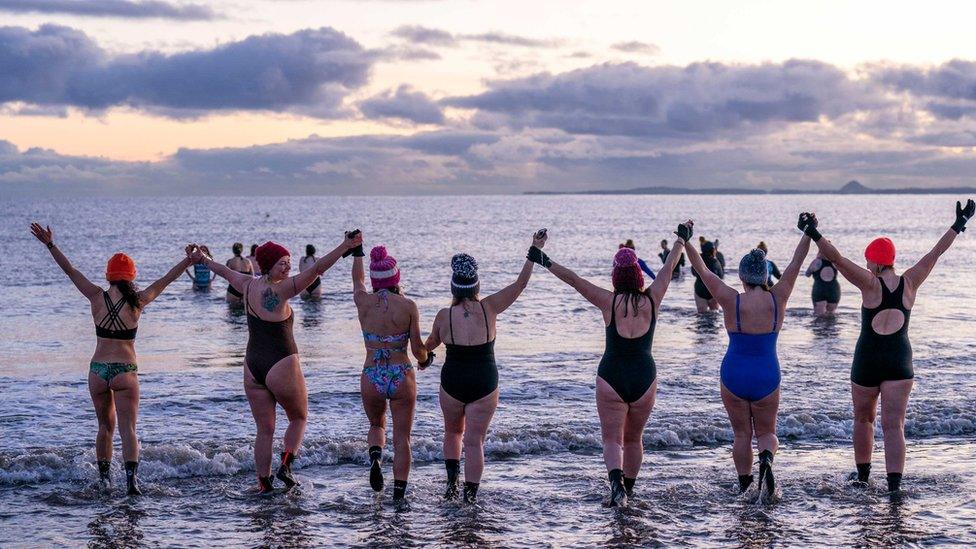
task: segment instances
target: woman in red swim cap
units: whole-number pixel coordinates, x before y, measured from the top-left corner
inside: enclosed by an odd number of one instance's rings
[[[899,276],[895,270],[896,249],[891,240],[885,237],[875,238],[864,251],[866,266],[861,267],[843,256],[831,242],[820,235],[816,216],[812,214],[803,215],[797,226],[816,242],[821,254],[850,282],[860,289],[862,294],[862,317],[861,330],[854,354],[851,375],[854,422],[853,436],[856,471],[848,479],[857,485],[865,486],[869,478],[874,440],[874,425],[879,397],[883,408],[882,422],[888,489],[893,492],[899,490],[905,463],[905,448],[904,425],[909,396],[913,386],[912,348],[908,336],[909,321],[918,289],[933,269],[941,255],[947,251],[976,210],[976,203],[970,199],[964,207],[957,201],[955,221],[934,247],[913,266]]]
[[[193,260],[202,263],[227,281],[242,296],[249,332],[244,368],[244,388],[257,428],[254,451],[259,491],[266,492],[274,489],[271,473],[273,440],[275,428],[276,404],[281,403],[289,422],[283,437],[284,449],[276,476],[289,488],[297,484],[290,468],[301,445],[305,430],[308,404],[306,385],[293,335],[293,312],[287,300],[298,295],[341,258],[361,247],[362,237],[358,230],[348,234],[336,248],[316,261],[313,266],[291,277],[291,257],[289,251],[281,245],[269,241],[257,248],[255,254],[262,275],[255,279],[251,274],[237,272],[205,255],[206,246],[202,246],[194,253]]]
[[[96,347],[90,362],[88,384],[98,423],[95,451],[101,482],[106,487],[111,484],[110,468],[113,446],[114,427],[117,419],[122,442],[123,457],[129,495],[141,495],[137,480],[139,453],[136,425],[139,400],[139,386],[134,342],[142,309],[151,302],[191,264],[189,256],[193,246],[186,246],[186,255],[168,273],[140,292],[134,284],[137,272],[135,262],[125,253],[116,253],[108,260],[105,276],[109,284],[108,290],[104,290],[75,268],[54,243],[52,230],[37,223],[31,223],[31,230],[34,236],[48,248],[55,261],[84,296],[90,301],[96,334]]]

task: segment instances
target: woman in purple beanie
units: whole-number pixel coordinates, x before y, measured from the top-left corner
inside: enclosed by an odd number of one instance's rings
[[[369,270],[372,292],[367,290],[363,257],[354,257],[352,272],[354,296],[365,344],[366,354],[360,383],[363,406],[370,423],[368,435],[370,470],[370,485],[374,491],[381,492],[384,482],[381,466],[385,435],[387,401],[392,412],[394,456],[393,461],[394,486],[393,499],[398,502],[404,498],[411,462],[410,440],[417,394],[415,373],[407,353],[408,341],[413,355],[424,369],[432,359],[422,341],[419,326],[420,319],[418,308],[413,301],[403,296],[399,285],[400,273],[396,260],[382,245],[371,249]]]

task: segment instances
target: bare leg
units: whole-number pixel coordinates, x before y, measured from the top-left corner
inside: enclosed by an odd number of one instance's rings
[[[261,477],[267,477],[271,475],[271,468],[273,437],[275,429],[276,401],[272,393],[264,386],[257,383],[246,365],[244,371],[244,388],[257,429],[254,445],[254,456],[257,475]]]
[[[826,306],[826,314],[831,315],[835,313],[837,309],[839,304],[837,303],[828,303]]]
[[[496,388],[492,393],[480,399],[465,406],[465,413],[466,423],[463,436],[465,482],[480,483],[484,467],[484,443],[490,423],[498,404],[499,392]]]
[[[442,387],[440,390],[439,400],[444,420],[445,431],[443,445],[443,453],[445,459],[460,460],[462,449],[462,438],[465,428],[465,404],[448,395]]]
[[[135,372],[127,372],[115,376],[111,381],[110,386],[114,394],[114,399],[116,403],[119,430],[122,441],[123,457],[126,462],[139,462],[139,445],[136,430],[139,402],[139,386],[138,377]]]
[[[827,312],[828,303],[825,301],[819,301],[814,303],[814,314],[817,316],[825,316]]]
[[[627,415],[629,407],[603,378],[597,377],[596,382],[596,391],[597,409],[601,425],[601,430],[604,460],[608,471],[622,469],[623,460],[624,427],[627,420]]]
[[[719,305],[716,299],[712,299],[708,300],[708,308],[711,310],[719,310]]]
[[[851,383],[854,419],[853,437],[855,464],[871,463],[874,441],[874,424],[877,412],[878,398],[880,394],[880,387],[866,387]]]
[[[708,311],[709,307],[709,301],[702,298],[696,295],[695,296],[695,301],[697,312],[700,314]]]
[[[415,412],[417,393],[416,381],[414,371],[410,370],[397,389],[390,403],[393,420],[393,435],[394,453],[393,472],[395,480],[404,481],[408,479],[412,461],[411,444],[411,434]]]
[[[753,422],[753,427],[757,440],[758,452],[768,450],[775,455],[778,449],[778,439],[776,435],[776,427],[777,417],[780,400],[780,389],[778,388],[772,393],[757,401],[753,402],[750,406]]]
[[[906,445],[904,433],[904,426],[908,400],[913,386],[913,379],[908,380],[886,381],[880,385],[881,399],[881,421],[884,439],[884,446],[886,469],[887,473],[903,473],[905,462]]]
[[[367,443],[370,447],[375,446],[382,448],[385,446],[386,413],[387,403],[385,396],[379,393],[373,386],[364,373],[360,379],[360,385],[363,407],[368,419],[370,425],[368,430],[367,439]]]
[[[732,393],[722,383],[721,388],[722,400],[728,415],[734,435],[733,450],[733,461],[738,475],[747,475],[751,474],[753,459],[752,441],[753,433],[752,413],[749,402],[738,397]]]
[[[623,470],[625,478],[636,479],[640,470],[643,458],[643,432],[654,406],[656,395],[657,381],[656,379],[641,398],[631,404],[625,418],[623,437]]]
[[[284,449],[294,455],[298,453],[306,430],[308,410],[307,391],[304,376],[300,366],[298,355],[292,355],[283,359],[273,366],[266,377],[266,384],[276,400],[281,404],[285,411],[289,422],[283,437]]]
[[[95,445],[96,459],[100,461],[111,461],[113,449],[113,440],[116,423],[116,412],[113,395],[106,382],[99,375],[89,372],[89,389],[96,415],[98,426]]]

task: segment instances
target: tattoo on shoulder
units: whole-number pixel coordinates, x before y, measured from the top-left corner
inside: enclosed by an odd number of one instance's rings
[[[263,306],[267,311],[271,312],[275,311],[280,303],[280,299],[276,293],[269,287],[263,292],[262,297],[262,302]]]

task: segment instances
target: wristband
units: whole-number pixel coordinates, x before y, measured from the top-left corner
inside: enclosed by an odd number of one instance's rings
[[[433,362],[436,355],[434,352],[430,351],[429,350],[427,360],[421,363],[418,363],[418,369],[425,369],[430,366]]]
[[[818,231],[816,227],[810,226],[808,225],[804,231],[805,234],[809,237],[815,242],[819,242],[822,237],[821,233]]]
[[[46,243],[47,248],[50,250],[52,250],[55,246],[55,245],[52,240],[51,242]]]

